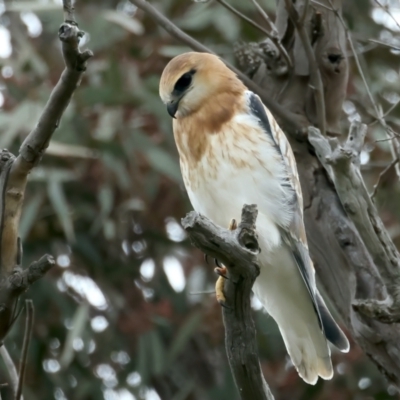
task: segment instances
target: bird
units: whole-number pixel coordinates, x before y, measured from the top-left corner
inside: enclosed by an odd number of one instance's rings
[[[189,52],[178,55],[169,61],[162,72],[159,88],[160,97],[172,119],[174,137],[178,152],[183,181],[190,201],[195,211],[205,216],[219,226],[226,226],[233,220],[240,220],[241,211],[244,204],[257,204],[258,214],[256,230],[261,250],[257,257],[260,271],[252,290],[267,312],[276,322],[291,360],[299,375],[307,384],[315,385],[319,377],[328,380],[334,377],[329,342],[343,352],[349,352],[349,341],[332,316],[316,286],[314,266],[309,253],[303,217],[303,200],[295,158],[287,138],[271,113],[256,94],[249,90],[218,56],[208,53]]]

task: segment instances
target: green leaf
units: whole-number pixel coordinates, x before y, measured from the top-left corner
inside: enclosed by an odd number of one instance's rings
[[[73,327],[68,333],[62,353],[59,360],[61,368],[64,369],[68,367],[74,358],[75,350],[73,349],[73,345],[74,339],[81,337],[87,323],[89,315],[89,305],[85,302],[78,306],[75,313],[72,321]]]
[[[40,208],[43,202],[45,195],[42,191],[37,191],[34,196],[27,201],[25,203],[22,214],[19,229],[19,235],[23,242],[30,231],[34,223],[36,222]]]
[[[52,140],[49,145],[49,146],[46,150],[46,154],[59,157],[67,157],[89,159],[94,159],[98,157],[99,153],[95,150],[84,146],[68,144]]]
[[[149,162],[152,167],[159,172],[167,176],[172,180],[178,183],[178,184],[182,183],[182,179],[180,169],[177,161],[173,159],[171,155],[164,150],[160,148],[154,146],[146,150],[146,154]]]
[[[49,2],[37,1],[39,2],[31,1],[20,1],[16,2],[9,2],[5,3],[6,11],[21,12],[32,11],[45,11],[60,10],[62,6],[54,2]]]
[[[25,133],[30,131],[33,127],[32,122],[36,123],[42,111],[42,106],[38,103],[27,100],[25,100],[11,112],[2,115],[0,120],[2,131],[0,138],[0,148],[9,148],[18,134],[22,132]]]
[[[190,316],[180,329],[167,352],[166,363],[167,365],[171,365],[179,355],[184,349],[190,339],[192,335],[199,325],[203,316],[200,312],[196,312]]]
[[[55,211],[64,231],[66,237],[69,242],[75,242],[75,237],[72,219],[62,185],[60,181],[53,178],[49,182],[47,186],[49,199]]]
[[[107,10],[102,13],[104,19],[108,21],[116,24],[130,32],[136,35],[142,35],[144,32],[144,28],[140,21],[125,14],[124,13],[112,10]]]
[[[98,201],[100,205],[100,214],[98,218],[94,222],[90,230],[90,234],[95,234],[103,225],[105,220],[109,215],[112,210],[114,202],[114,193],[111,186],[105,183],[101,188],[98,194]]]
[[[46,183],[52,180],[54,180],[61,183],[61,182],[76,181],[78,178],[77,174],[73,171],[66,169],[53,167],[51,168],[39,166],[34,168],[32,172],[29,176],[29,181],[33,181],[44,182]]]
[[[186,400],[195,387],[195,382],[192,380],[188,380],[190,381],[186,381],[179,392],[171,399],[173,400]]]
[[[144,384],[148,383],[150,375],[150,368],[149,361],[150,347],[148,346],[149,342],[149,334],[144,334],[139,337],[138,344],[137,349],[138,347],[137,363],[136,370],[140,375]]]
[[[120,126],[123,119],[122,114],[122,109],[114,108],[116,109],[105,109],[100,115],[96,130],[94,132],[93,137],[98,140],[107,141],[113,140],[116,132]]]
[[[131,140],[131,145],[134,150],[138,151],[142,151],[147,157],[148,161],[153,168],[160,173],[168,177],[180,185],[182,183],[182,179],[179,165],[177,160],[174,159],[168,152],[158,145],[153,142],[144,134],[139,131],[135,131],[132,135]]]
[[[112,155],[108,153],[104,153],[102,157],[104,163],[110,170],[114,172],[116,178],[118,183],[121,188],[126,190],[131,187],[131,180],[125,165],[121,159],[117,158]]]
[[[152,372],[156,375],[162,374],[166,365],[165,351],[164,347],[157,330],[150,331],[151,344],[152,364],[153,370]]]

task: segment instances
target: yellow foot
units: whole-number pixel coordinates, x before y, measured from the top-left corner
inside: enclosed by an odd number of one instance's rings
[[[216,298],[219,304],[223,306],[225,305],[226,299],[224,293],[224,280],[227,279],[227,269],[226,267],[222,265],[215,268],[214,270],[219,276],[216,282],[216,287],[215,285],[216,293]],[[228,229],[233,230],[237,229],[237,223],[235,219],[231,219]]]
[[[215,288],[216,292],[216,298],[218,302],[220,305],[224,305],[226,301],[226,300],[223,289],[224,289],[224,282],[225,278],[221,276],[219,276],[216,282]]]
[[[228,229],[230,230],[234,230],[237,229],[237,223],[235,219],[231,219]]]

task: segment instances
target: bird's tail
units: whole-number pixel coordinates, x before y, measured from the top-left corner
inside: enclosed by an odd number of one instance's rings
[[[330,352],[325,336],[317,324],[307,324],[305,321],[302,325],[296,324],[296,332],[289,326],[285,328],[281,326],[280,330],[288,352],[294,365],[300,376],[306,383],[314,385],[317,381],[319,376],[323,379],[328,380],[332,378],[333,374],[333,369],[331,361]]]

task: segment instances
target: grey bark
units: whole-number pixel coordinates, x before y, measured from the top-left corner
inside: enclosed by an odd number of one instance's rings
[[[237,229],[231,231],[217,226],[207,218],[193,211],[188,214],[182,221],[183,226],[188,233],[192,243],[206,254],[218,259],[227,267],[228,273],[224,286],[224,292],[226,299],[223,305],[223,316],[225,328],[225,342],[228,359],[241,399],[246,400],[273,400],[274,398],[267,384],[264,379],[258,357],[255,326],[252,318],[250,297],[253,284],[259,273],[259,267],[257,263],[257,256],[259,249],[255,227],[257,215],[257,209],[255,205],[244,205],[242,212],[242,219]]]
[[[280,121],[290,139],[297,163],[303,192],[305,224],[312,258],[315,265],[318,281],[341,316],[343,321],[354,340],[377,366],[390,383],[400,388],[400,327],[396,324],[387,325],[379,321],[389,322],[398,321],[399,306],[393,308],[392,301],[396,304],[400,277],[398,253],[382,223],[365,189],[361,176],[357,171],[357,160],[358,156],[349,142],[335,151],[349,154],[336,163],[326,162],[325,158],[331,150],[329,137],[338,137],[340,142],[344,142],[339,129],[348,76],[348,62],[346,58],[346,34],[345,29],[334,9],[341,13],[341,0],[322,0],[310,3],[305,16],[305,25],[308,32],[322,78],[326,115],[327,137],[319,136],[324,141],[325,153],[320,148],[315,151],[308,140],[298,140],[299,136],[284,121]],[[309,125],[318,125],[318,117],[314,97],[314,88],[310,86],[310,71],[309,60],[286,9],[285,0],[278,0],[276,24],[281,38],[292,57],[295,68],[293,75],[277,77],[263,59],[252,78],[265,89],[271,92],[276,100],[290,111],[303,116]],[[299,15],[305,9],[307,1],[298,0],[295,5]],[[310,135],[310,141],[317,147],[314,134],[314,141]],[[363,142],[357,136],[358,146]],[[319,151],[320,161],[316,155]]]

